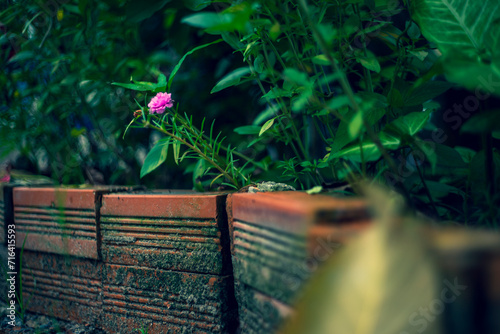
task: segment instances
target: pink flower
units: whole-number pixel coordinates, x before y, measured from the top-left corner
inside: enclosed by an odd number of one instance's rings
[[[154,97],[153,97],[148,105],[149,110],[153,114],[155,113],[160,114],[164,113],[166,108],[170,108],[174,106],[173,105],[174,100],[171,99],[171,95],[170,93],[166,93],[160,92]]]

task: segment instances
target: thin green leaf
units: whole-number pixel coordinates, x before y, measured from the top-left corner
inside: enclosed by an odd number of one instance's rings
[[[362,162],[361,157],[361,147],[363,151],[363,156],[365,161],[373,161],[377,160],[382,156],[378,148],[374,143],[367,139],[360,144],[356,143],[350,145],[338,152],[334,152],[330,153],[329,160],[337,158],[342,158],[351,160],[355,162]],[[400,139],[393,136],[387,133],[381,132],[379,135],[379,139],[382,145],[387,149],[395,149],[399,147],[400,143]]]
[[[243,126],[235,128],[234,131],[235,132],[241,135],[255,135],[259,133],[261,129],[261,127],[257,125],[246,125],[248,126]]]
[[[306,193],[312,195],[310,194],[314,194],[321,193],[323,189],[323,187],[322,186],[316,186],[306,191]]]
[[[219,43],[223,41],[223,39],[219,39],[217,40],[209,43],[196,47],[189,51],[181,58],[172,71],[169,77],[167,85],[167,91],[170,91],[171,85],[174,78],[187,56],[199,50],[209,46],[215,44]]]
[[[232,86],[235,86],[241,83],[241,79],[245,76],[252,72],[251,71],[249,67],[243,67],[235,70],[226,75],[226,76],[217,83],[211,91],[211,94]]]
[[[360,110],[351,120],[349,123],[348,130],[349,134],[351,138],[356,138],[361,130],[363,126],[363,112]]]
[[[274,123],[275,118],[272,118],[264,123],[264,124],[260,130],[259,135],[259,137],[269,129],[271,128]]]
[[[180,160],[179,158],[181,143],[177,141],[174,141],[172,145],[173,145],[173,149],[174,159],[175,163],[178,165]]]
[[[131,120],[131,121],[126,128],[122,137],[123,140],[128,130],[137,119],[141,117],[140,115],[138,116]]]

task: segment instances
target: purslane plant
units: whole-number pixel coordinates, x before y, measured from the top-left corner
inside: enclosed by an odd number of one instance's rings
[[[220,133],[215,135],[213,130],[214,122],[210,125],[208,132],[205,131],[205,119],[203,120],[199,129],[194,125],[192,117],[178,113],[179,104],[175,105],[170,93],[158,92],[145,107],[138,104],[140,108],[134,114],[134,118],[125,131],[124,136],[129,128],[148,128],[153,129],[167,136],[158,141],[148,154],[141,170],[141,177],[151,172],[164,162],[171,145],[175,163],[179,163],[186,159],[198,159],[195,169],[198,177],[210,174],[211,179],[210,187],[220,178],[220,184],[232,187],[237,189],[250,183],[251,165],[263,166],[250,158],[236,151],[232,147],[224,145]],[[151,90],[166,89],[166,79],[165,75],[160,75],[158,82]],[[129,88],[128,84],[116,84]],[[237,161],[241,163],[236,166]],[[133,85],[142,85],[136,83]]]

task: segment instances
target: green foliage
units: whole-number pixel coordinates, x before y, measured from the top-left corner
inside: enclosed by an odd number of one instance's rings
[[[390,184],[403,193],[408,203],[432,215],[463,221],[495,221],[498,211],[489,209],[498,198],[495,194],[496,184],[488,187],[484,177],[472,188],[483,185],[482,200],[474,199],[470,190],[477,168],[484,169],[488,177],[496,181],[496,149],[492,147],[492,138],[500,137],[500,132],[494,124],[497,117],[494,111],[473,116],[463,128],[463,132],[483,135],[485,154],[471,149],[456,150],[439,139],[427,139],[441,132],[430,122],[440,107],[436,100],[451,89],[463,86],[472,89],[477,96],[477,81],[487,80],[493,88],[497,88],[496,65],[498,41],[498,6],[492,1],[474,3],[415,0],[396,7],[392,1],[352,1],[337,3],[317,0],[279,3],[271,1],[202,4],[205,10],[186,16],[181,22],[221,38],[190,50],[172,70],[167,89],[175,89],[172,79],[188,54],[222,40],[239,54],[243,62],[219,72],[219,79],[209,93],[236,92],[237,87],[249,88],[260,95],[259,106],[252,120],[235,127],[229,125],[224,133],[237,133],[237,145],[222,145],[222,133],[215,137],[212,127],[208,135],[203,130],[204,119],[199,130],[194,125],[191,117],[172,109],[153,126],[171,138],[175,144],[174,159],[176,163],[182,160],[181,143],[188,157],[200,159],[186,170],[194,172],[193,180],[197,189],[232,184],[233,188],[243,186],[253,180],[265,180],[279,177],[303,189],[317,189],[341,179],[353,181],[360,177],[370,177]],[[479,66],[482,74],[490,71],[493,76],[482,78],[476,74],[471,82],[464,82]],[[143,126],[150,126],[153,119],[148,115],[145,100]],[[393,16],[406,18],[403,28],[394,23]],[[482,90],[495,94],[492,90],[480,85]],[[487,167],[477,167],[482,158]],[[488,13],[477,20],[478,13]],[[460,155],[466,153],[467,163]],[[148,91],[157,92],[150,85]],[[460,196],[463,205],[455,199]]]
[[[496,224],[500,196],[496,194],[500,172],[497,166],[499,130],[496,125],[498,110],[493,107],[494,95],[499,96],[499,7],[496,1],[445,1],[411,0],[397,3],[390,1],[236,1],[216,2],[194,1],[68,1],[47,12],[45,4],[26,0],[1,4],[0,18],[6,30],[0,41],[2,52],[0,128],[0,155],[25,159],[30,172],[47,175],[62,183],[144,183],[157,186],[185,187],[188,181],[197,189],[240,187],[253,181],[282,179],[303,190],[367,176],[392,185],[415,207],[440,218],[473,223]],[[170,92],[177,104],[163,115],[151,115],[146,105],[156,92]],[[448,95],[466,87],[471,94],[462,101],[449,101]],[[450,134],[440,119],[457,120]],[[470,136],[457,143],[453,142],[459,134]],[[469,109],[451,107],[460,102]],[[475,113],[469,112],[471,102]]]
[[[474,1],[464,0],[451,1],[443,0],[434,1],[426,0],[412,0],[415,19],[419,24],[424,36],[437,44],[439,49],[443,54],[442,60],[446,73],[451,80],[472,89],[483,83],[479,80],[481,76],[485,77],[492,75],[495,81],[500,80],[500,7],[497,0]],[[439,20],[434,18],[439,14]]]
[[[400,199],[390,198],[386,192],[372,189],[365,189],[376,215],[376,221],[359,239],[353,240],[336,256],[332,256],[311,279],[297,305],[297,312],[283,328],[283,332],[293,334],[306,333],[356,333],[360,334],[389,333],[412,333],[415,329],[415,322],[408,320],[420,305],[429,305],[440,297],[440,282],[436,264],[429,254],[428,236],[424,234],[421,222],[409,217],[402,218],[400,210],[405,204]],[[441,333],[443,317],[434,317],[425,328],[426,332],[436,334]]]

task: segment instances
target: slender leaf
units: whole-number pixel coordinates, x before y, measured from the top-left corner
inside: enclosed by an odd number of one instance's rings
[[[414,106],[422,104],[427,101],[431,99],[441,95],[449,89],[455,86],[455,84],[444,81],[429,81],[415,88],[410,92],[408,96],[404,98],[404,106]]]
[[[351,120],[348,127],[348,131],[351,138],[356,138],[361,130],[363,126],[363,113],[364,112],[360,111],[356,113],[356,114]]]
[[[351,160],[355,162],[362,162],[361,157],[361,146],[363,150],[363,156],[365,161],[373,161],[377,160],[382,156],[378,148],[374,143],[367,139],[362,142],[361,145],[358,143],[354,143],[350,145],[342,150],[337,152],[332,152],[329,157],[329,161],[336,158],[342,158]],[[389,134],[383,132],[379,133],[379,137],[380,141],[385,148],[390,149],[395,149],[399,147],[401,140]]]
[[[219,39],[217,40],[209,43],[196,47],[189,51],[181,58],[172,71],[169,77],[167,85],[167,91],[170,91],[170,89],[172,82],[174,78],[187,56],[199,50],[209,46],[215,44],[219,43],[223,41],[223,39]]]
[[[229,87],[238,85],[243,77],[251,72],[250,68],[246,67],[242,67],[235,70],[231,72],[218,82],[215,87],[211,90],[211,93],[214,93]]]
[[[254,135],[259,133],[261,129],[261,127],[257,125],[249,125],[247,126],[242,126],[234,129],[234,133],[235,132],[241,135]]]
[[[271,128],[274,123],[275,118],[269,119],[271,120],[266,121],[260,130],[259,135],[260,136],[269,129]]]

